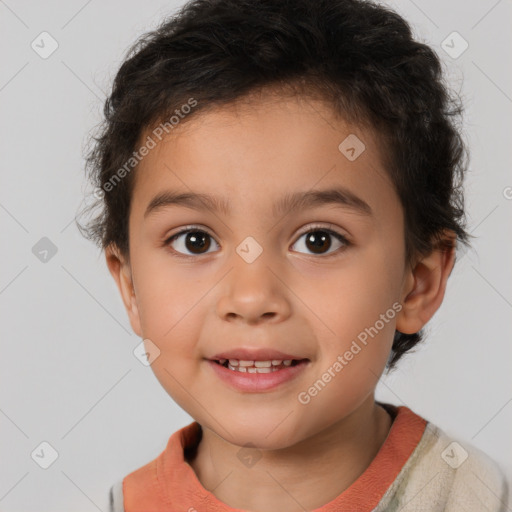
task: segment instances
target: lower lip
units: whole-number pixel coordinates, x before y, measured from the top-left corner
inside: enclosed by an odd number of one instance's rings
[[[290,366],[270,373],[254,373],[240,372],[236,370],[231,370],[211,360],[207,360],[207,362],[221,379],[238,390],[248,392],[258,392],[267,391],[275,388],[282,384],[291,380],[299,375],[308,365],[310,361],[304,360],[294,366]]]

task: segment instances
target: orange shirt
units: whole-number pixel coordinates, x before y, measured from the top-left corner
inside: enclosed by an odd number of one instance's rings
[[[199,440],[200,428],[198,422],[193,422],[174,433],[170,438],[165,450],[154,460],[126,476],[123,481],[124,512],[152,512],[175,511],[192,512],[196,511],[227,512],[240,512],[240,510],[228,506],[203,487],[192,468],[185,460],[184,450],[196,446]],[[427,421],[406,407],[380,403],[394,418],[389,434],[374,459],[363,473],[341,494],[313,512],[335,512],[344,511],[371,512],[378,504],[387,490],[394,481],[422,438]]]

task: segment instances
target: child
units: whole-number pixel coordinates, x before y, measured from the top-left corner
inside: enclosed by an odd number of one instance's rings
[[[83,231],[105,249],[107,265],[120,290],[134,332],[143,339],[147,360],[164,389],[195,421],[173,434],[160,456],[127,476],[110,490],[113,512],[216,511],[290,512],[301,511],[506,511],[509,490],[499,465],[473,446],[457,441],[407,407],[377,402],[374,393],[379,377],[422,340],[422,329],[440,307],[455,260],[456,241],[469,246],[465,229],[462,188],[465,148],[454,121],[463,110],[443,86],[440,62],[431,48],[414,40],[407,22],[388,8],[362,0],[194,0],[136,43],[118,72],[105,107],[105,122],[87,161],[102,209]]]

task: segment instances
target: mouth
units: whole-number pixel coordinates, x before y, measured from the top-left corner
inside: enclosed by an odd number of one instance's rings
[[[274,390],[279,389],[287,383],[289,384],[303,374],[312,362],[308,359],[289,359],[247,360],[219,358],[220,359],[206,360],[215,375],[230,387],[240,392],[247,393],[257,393],[270,392]]]
[[[310,361],[307,359],[286,359],[282,360],[278,359],[266,360],[250,360],[228,359],[221,358],[211,360],[218,365],[223,367],[229,370],[241,373],[257,373],[261,374],[277,372],[277,371],[296,366],[304,362]]]

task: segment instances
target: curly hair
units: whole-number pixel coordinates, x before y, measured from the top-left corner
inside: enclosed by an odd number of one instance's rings
[[[104,105],[104,119],[99,126],[99,135],[89,138],[92,146],[86,157],[86,173],[99,192],[96,203],[82,212],[100,209],[84,226],[78,221],[79,231],[104,249],[112,243],[127,259],[129,255],[128,222],[136,162],[133,155],[145,130],[163,122],[194,98],[196,106],[180,120],[180,126],[204,112],[271,88],[287,93],[319,98],[327,102],[334,113],[349,122],[371,127],[378,135],[386,168],[403,206],[406,261],[410,264],[416,256],[429,254],[435,247],[450,248],[455,242],[442,235],[449,229],[458,241],[469,247],[469,234],[465,229],[463,179],[467,164],[467,151],[458,126],[463,109],[459,96],[453,97],[445,83],[439,58],[430,47],[415,40],[409,25],[401,16],[384,6],[365,0],[192,0],[163,20],[156,29],[144,34],[129,48],[113,82],[111,92]],[[389,372],[400,358],[423,339],[423,330],[412,335],[396,331],[387,367]]]

